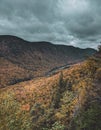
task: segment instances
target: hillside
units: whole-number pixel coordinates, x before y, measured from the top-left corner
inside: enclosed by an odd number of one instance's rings
[[[101,75],[101,51],[99,51],[93,56],[87,60],[81,63],[79,63],[74,66],[69,68],[70,69],[65,69],[58,73],[49,77],[42,77],[30,80],[30,81],[23,82],[4,88],[0,89],[0,130],[55,130],[101,130]]]
[[[8,85],[12,85],[19,82],[29,80],[36,77],[41,76],[42,76],[49,71],[54,68],[57,67],[72,63],[76,63],[81,61],[87,58],[87,56],[89,56],[93,55],[96,51],[92,49],[86,48],[88,49],[83,49],[77,48],[70,46],[60,45],[56,45],[46,42],[29,42],[25,41],[22,39],[14,36],[10,36],[6,35],[7,36],[0,36],[0,87],[5,87]]]

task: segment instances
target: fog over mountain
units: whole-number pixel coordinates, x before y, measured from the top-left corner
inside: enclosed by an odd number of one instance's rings
[[[77,46],[83,48],[89,47],[96,48],[99,43],[100,43],[101,39],[101,19],[100,15],[101,11],[101,0],[0,0],[0,35],[14,35],[26,39],[24,40],[33,41],[46,41],[58,44],[72,45]]]

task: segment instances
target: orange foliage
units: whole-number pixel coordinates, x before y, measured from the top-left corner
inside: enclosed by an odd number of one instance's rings
[[[28,104],[23,105],[21,106],[21,110],[25,111],[29,111],[30,109],[30,105]]]

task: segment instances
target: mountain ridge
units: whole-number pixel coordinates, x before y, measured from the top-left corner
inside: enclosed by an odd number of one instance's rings
[[[14,36],[4,35],[2,36],[0,36],[0,61],[1,65],[0,66],[1,70],[1,74],[0,76],[1,80],[1,84],[5,85],[12,84],[13,81],[13,84],[19,81],[26,79],[30,79],[35,77],[44,75],[46,73],[56,67],[58,67],[63,66],[67,64],[79,62],[86,59],[87,56],[90,56],[97,52],[93,49],[84,49],[76,48],[71,46],[61,45],[55,45],[49,42],[28,42],[20,38]],[[3,83],[7,80],[8,80],[7,83]],[[13,72],[11,72],[11,67],[12,69]],[[2,66],[2,62],[4,62],[3,64]],[[25,75],[24,77],[24,73],[25,71]],[[5,72],[6,70],[6,74]]]
[[[55,44],[51,42],[45,41],[32,41],[24,40],[24,39],[17,36],[11,35],[0,35],[0,41],[5,39],[5,40],[9,39],[7,40],[11,40],[15,39],[20,40],[27,43],[31,43],[29,44],[34,43],[34,44],[37,43],[35,44],[42,43],[47,43],[44,45],[49,44],[57,46],[64,46],[67,47],[65,46],[77,48],[84,50],[87,49],[97,50],[96,49],[90,48],[83,48],[75,47],[71,45],[67,45],[63,44],[64,45],[60,44]]]

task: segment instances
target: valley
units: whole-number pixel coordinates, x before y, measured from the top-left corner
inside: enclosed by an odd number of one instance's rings
[[[2,39],[5,37],[0,38],[0,86],[0,130],[101,130],[101,124],[100,122],[101,118],[101,59],[101,48],[97,51],[92,49],[88,49],[84,50],[72,47],[67,48],[63,46],[58,48],[57,44],[54,51],[54,46],[49,43],[40,42],[38,46],[33,44],[27,46],[27,44],[31,44],[24,42],[22,45],[22,40],[14,37],[10,37],[6,36],[6,41]],[[86,57],[87,53],[89,56]],[[55,54],[58,53],[58,55]]]
[[[70,64],[71,64],[82,61],[88,57],[96,52],[96,50],[88,48],[86,49],[74,48],[76,47],[61,45],[55,45],[51,43],[47,42],[28,42],[20,38],[13,36],[5,35],[7,36],[0,36],[0,67],[1,71],[0,76],[0,87],[6,87],[7,85],[11,85],[19,82],[28,80],[45,75],[48,72],[54,68],[56,68]]]

